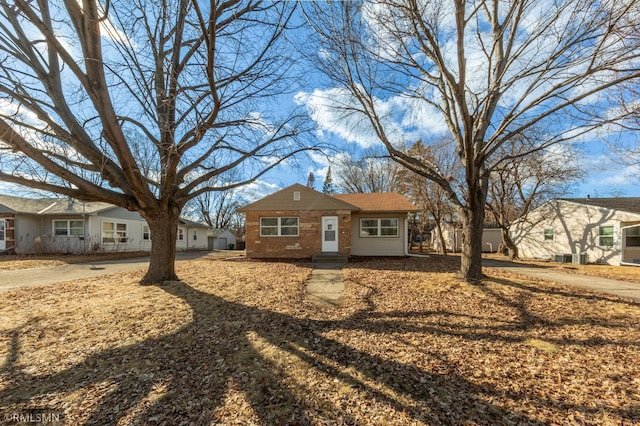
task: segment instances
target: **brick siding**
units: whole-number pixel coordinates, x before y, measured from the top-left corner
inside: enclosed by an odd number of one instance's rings
[[[338,216],[339,252],[347,256],[351,254],[351,212],[339,210],[335,211],[312,211],[266,211],[262,212],[252,211],[246,212],[246,249],[247,257],[254,258],[289,258],[302,259],[309,258],[322,251],[322,242],[321,233],[323,216]],[[294,237],[282,236],[260,236],[260,217],[299,217],[299,235]]]

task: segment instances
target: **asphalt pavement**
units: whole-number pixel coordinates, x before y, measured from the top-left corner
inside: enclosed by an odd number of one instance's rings
[[[636,283],[584,275],[568,273],[549,268],[526,265],[514,263],[483,259],[483,267],[496,268],[509,271],[513,273],[559,283],[607,294],[610,294],[635,300],[640,301],[640,283]],[[634,267],[632,266],[619,266],[622,267]]]
[[[53,284],[53,283],[113,274],[147,268],[149,264],[149,256],[145,257],[121,259],[82,263],[14,270],[0,271],[0,292],[6,291],[17,288],[41,285]],[[230,252],[226,251],[212,252],[198,252],[189,251],[185,252],[177,252],[176,261],[187,260],[203,257],[228,257],[237,256],[242,252]]]

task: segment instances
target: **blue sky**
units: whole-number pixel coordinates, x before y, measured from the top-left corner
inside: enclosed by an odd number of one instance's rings
[[[309,85],[299,92],[290,94],[282,103],[284,107],[297,105],[308,107],[317,128],[315,133],[309,137],[311,145],[315,140],[332,145],[334,149],[325,155],[315,152],[311,152],[281,165],[244,189],[251,199],[271,193],[294,183],[306,183],[309,173],[313,172],[316,177],[316,189],[321,188],[327,169],[330,165],[330,159],[338,155],[349,155],[357,157],[366,149],[381,148],[381,144],[368,128],[359,126],[357,122],[347,120],[338,122],[330,110],[323,108],[322,103],[328,99],[339,99],[345,95],[340,88],[330,85],[319,74],[314,74],[308,78]],[[606,148],[599,135],[599,139],[581,141],[582,156],[581,161],[585,171],[585,177],[582,182],[576,183],[567,197],[584,197],[633,196],[640,197],[640,171],[625,165],[615,159]],[[427,140],[431,137],[446,133],[442,120],[434,119],[433,111],[426,109],[417,109],[398,96],[381,100],[381,107],[405,117],[412,116],[416,119],[411,126],[402,127],[402,118],[392,124],[398,126],[392,129],[392,133],[399,135],[405,140],[412,141],[420,139]],[[0,192],[12,194],[25,195],[26,191],[0,181]],[[335,180],[337,171],[334,166],[333,171]]]
[[[640,197],[640,170],[636,167],[625,165],[614,157],[600,141],[593,141],[585,144],[582,163],[585,171],[585,176],[583,180],[574,184],[566,197],[576,198],[595,197]],[[316,178],[316,189],[320,190],[330,161],[326,157],[314,154],[307,159],[299,158],[295,167],[286,163],[248,187],[248,193],[251,198],[256,198],[273,192],[295,183],[306,184],[309,172],[313,172]],[[332,134],[331,140],[338,149],[342,149],[346,152],[355,152],[354,144]],[[336,170],[334,166],[332,173],[335,181]]]
[[[580,136],[578,141],[573,142],[580,153],[579,162],[584,171],[584,178],[572,186],[566,197],[608,197],[615,196],[640,197],[640,168],[626,165],[612,153],[606,145],[608,138],[620,138],[615,129],[602,128],[591,133]],[[294,96],[294,102],[307,106],[311,116],[317,127],[316,136],[322,141],[332,143],[338,151],[344,151],[356,156],[364,150],[383,146],[371,130],[353,118],[340,120],[327,104],[350,104],[349,94],[337,86],[325,83],[319,77],[315,83]],[[377,97],[379,113],[392,117],[387,123],[387,130],[392,137],[406,142],[421,139],[425,141],[444,135],[448,132],[440,115],[431,107],[416,104],[397,94]],[[311,161],[302,160],[294,167],[284,165],[255,184],[255,193],[259,193],[259,189],[274,190],[296,182],[304,184],[310,171],[316,175],[316,187],[320,187],[329,164],[328,158],[312,155]],[[470,30],[467,49],[467,70],[473,70],[474,77],[469,77],[470,86],[479,85],[472,91],[482,94],[487,68],[483,48],[473,48],[475,33]],[[504,107],[508,108],[510,102],[517,102],[521,97],[533,98],[537,95],[527,90],[532,88],[543,92],[546,85],[527,86],[528,82],[524,79],[520,84],[514,85],[509,93],[504,94]],[[539,55],[546,55],[554,45],[553,37],[547,37],[544,43],[532,44],[521,59],[532,59]],[[600,108],[599,113],[606,116],[610,104],[606,96],[591,96],[581,102],[581,106]],[[530,11],[529,22],[534,23],[547,14],[547,8],[554,10],[554,3],[541,0]],[[569,133],[577,129],[575,124],[560,118],[545,124],[554,126],[548,132]],[[452,63],[456,63],[456,51],[452,50],[448,59]],[[627,135],[637,144],[640,139],[640,134]],[[378,37],[391,44],[390,38],[376,33],[373,38]],[[454,25],[452,18],[450,22],[438,22],[443,27]],[[381,30],[378,22],[369,23],[371,28]],[[572,89],[578,92],[585,89],[580,84]],[[516,66],[510,73],[518,74],[520,70]],[[370,11],[381,12],[373,5]],[[578,21],[566,25],[580,25]],[[588,52],[590,47],[587,43],[584,47]],[[337,171],[333,168],[334,180]],[[561,36],[556,42],[561,43]],[[454,42],[446,45],[455,46]]]

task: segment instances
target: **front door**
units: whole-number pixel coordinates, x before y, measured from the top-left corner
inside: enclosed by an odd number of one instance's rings
[[[4,219],[0,219],[0,251],[2,251],[6,249],[6,238],[5,223],[6,223]]]
[[[338,217],[334,216],[329,216],[325,217],[322,217],[322,252],[338,252]]]

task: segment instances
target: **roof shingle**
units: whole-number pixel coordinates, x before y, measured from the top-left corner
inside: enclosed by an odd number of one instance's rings
[[[616,197],[614,198],[559,198],[561,200],[610,209],[615,210],[623,211],[631,213],[640,213],[640,197]]]
[[[358,207],[363,211],[387,212],[395,212],[399,211],[416,212],[420,209],[417,207],[401,194],[391,192],[389,193],[363,193],[341,194],[335,194],[334,197]]]

